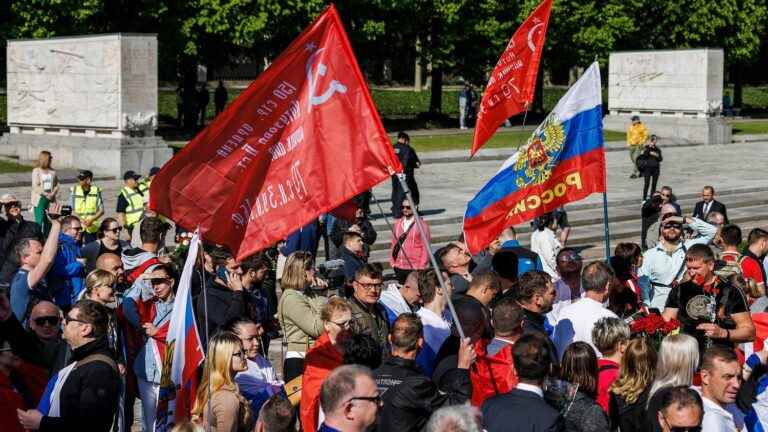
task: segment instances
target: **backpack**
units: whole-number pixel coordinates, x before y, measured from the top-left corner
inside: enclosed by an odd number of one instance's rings
[[[761,297],[757,289],[757,284],[752,278],[746,277],[743,274],[741,266],[743,262],[747,257],[744,255],[739,255],[736,260],[728,261],[721,259],[716,260],[714,273],[723,281],[727,281],[741,289],[742,292],[750,297],[754,298]]]

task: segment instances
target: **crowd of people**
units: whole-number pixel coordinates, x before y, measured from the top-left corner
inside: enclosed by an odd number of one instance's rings
[[[205,353],[194,403],[189,408],[189,421],[175,426],[177,430],[252,431],[491,431],[760,431],[768,425],[768,353],[758,328],[765,327],[768,232],[757,227],[744,234],[739,226],[728,223],[725,205],[714,199],[715,189],[706,185],[691,215],[684,215],[668,187],[644,202],[641,243],[619,243],[609,261],[584,262],[577,249],[566,245],[570,228],[563,208],[535,220],[529,249],[521,245],[514,227],[508,227],[485,251],[472,256],[461,237],[434,251],[422,240],[420,228],[429,240],[429,229],[400,189],[389,252],[390,275],[368,258],[378,234],[369,220],[368,195],[357,197],[357,216],[352,222],[326,215],[266,251],[239,261],[221,245],[204,244],[202,261],[191,281],[194,315]],[[21,200],[9,194],[0,199],[6,216],[0,220],[0,418],[3,430],[154,431],[157,417],[166,337],[190,237],[178,229],[174,243],[165,240],[172,225],[146,208],[154,168],[146,179],[126,171],[113,217],[107,217],[102,194],[89,171],[81,171],[65,206],[59,203],[59,184],[48,153],[43,153],[34,173],[30,209],[36,221],[24,219]],[[318,246],[324,237],[340,264],[318,263]],[[408,150],[408,135],[402,134],[399,155],[418,168],[418,158]],[[411,168],[409,189],[416,189]]]

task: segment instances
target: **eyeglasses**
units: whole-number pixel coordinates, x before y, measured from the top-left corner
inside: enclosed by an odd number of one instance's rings
[[[116,227],[114,228],[113,228],[105,230],[106,231],[116,233],[116,234],[121,232],[123,228],[124,227]]]
[[[77,322],[85,324],[89,324],[88,322],[78,319],[70,317],[69,315],[65,315],[64,318],[64,324],[66,325],[71,322]]]
[[[33,320],[37,326],[46,326],[44,325],[56,326],[59,324],[60,320],[61,319],[57,316],[41,316],[43,317],[38,317]]]
[[[381,290],[383,286],[383,283],[379,282],[380,283],[362,283],[358,281],[354,282],[361,286],[365,289],[369,291],[374,290]]]
[[[332,323],[343,329],[347,330],[351,328],[351,323],[352,319],[341,322],[331,321],[330,322]]]
[[[80,226],[76,227],[71,227],[68,229],[75,231],[81,231],[84,229]]]
[[[563,255],[558,258],[559,261],[570,262],[577,262],[582,261],[582,257],[576,254],[569,254],[567,255]]]
[[[367,397],[353,397],[347,400],[347,402],[351,402],[355,400],[360,400],[372,402],[376,404],[378,406],[383,406],[383,402],[380,394],[375,396]]]

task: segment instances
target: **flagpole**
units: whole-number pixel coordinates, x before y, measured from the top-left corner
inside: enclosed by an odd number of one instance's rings
[[[609,228],[608,211],[607,188],[606,186],[606,192],[603,193],[603,210],[604,226],[605,246],[605,250],[606,262],[610,259],[611,254],[610,243],[610,235]]]
[[[416,226],[427,251],[430,261],[443,291],[446,295],[447,302],[450,312],[455,323],[458,334],[462,341],[466,337],[462,328],[452,300],[451,295],[447,288],[441,271],[431,250],[430,242],[423,227],[418,210],[412,199],[411,194],[407,184],[404,179],[404,175],[394,174],[404,190],[406,198],[410,204],[414,214]]]
[[[206,352],[210,344],[210,340],[208,316],[207,287],[206,281],[205,260],[205,252],[202,246],[202,235],[199,224],[197,228],[199,247],[199,254],[201,266],[201,283],[203,299],[203,307],[206,341]],[[212,419],[212,411],[211,404],[212,392],[210,380],[210,375],[207,384],[207,391],[208,395],[207,400],[206,409],[209,421],[206,422],[205,429],[208,432],[211,430],[210,419]]]

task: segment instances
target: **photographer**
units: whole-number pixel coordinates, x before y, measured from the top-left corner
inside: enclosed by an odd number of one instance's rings
[[[20,322],[25,323],[30,313],[33,300],[38,299],[48,300],[50,296],[44,279],[53,264],[57,251],[61,224],[59,220],[61,209],[60,204],[52,203],[48,208],[47,215],[51,222],[51,229],[44,246],[37,239],[29,238],[20,241],[16,248],[18,261],[21,265],[13,277],[10,287],[10,297],[12,309],[14,314]]]
[[[320,311],[327,300],[322,292],[328,285],[317,277],[312,254],[305,251],[297,251],[288,256],[283,274],[281,283],[282,293],[278,307],[278,319],[283,331],[283,340],[284,360],[283,374],[284,380],[288,382],[303,373],[305,354],[313,345],[324,329]]]
[[[377,238],[377,234],[366,213],[362,208],[358,208],[356,212],[356,219],[352,222],[337,218],[334,222],[330,236],[332,241],[337,249],[342,247],[345,234],[349,232],[355,232],[359,233],[363,241],[364,245],[363,255],[367,258],[369,254],[370,246],[374,244]],[[359,196],[355,198],[356,204],[361,204]]]
[[[13,194],[4,194],[0,200],[0,209],[4,209],[6,218],[0,226],[0,263],[2,266],[0,270],[0,284],[9,284],[20,264],[16,252],[16,248],[21,241],[28,238],[35,239],[43,244],[44,239],[40,225],[32,221],[23,220],[21,202]]]

